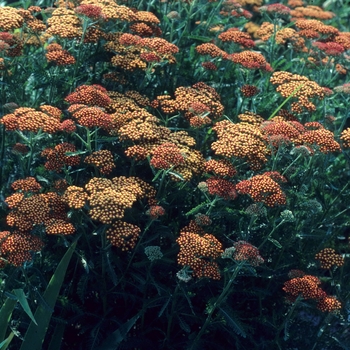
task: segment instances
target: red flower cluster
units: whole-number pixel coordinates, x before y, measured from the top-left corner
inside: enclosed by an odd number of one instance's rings
[[[255,202],[262,202],[268,206],[272,207],[276,205],[282,205],[286,204],[286,197],[281,189],[279,184],[275,180],[284,182],[288,181],[278,173],[274,172],[274,174],[265,173],[261,175],[257,175],[248,180],[244,180],[238,183],[236,186],[237,191],[241,194],[249,194]]]
[[[76,150],[75,146],[72,144],[66,142],[61,144],[57,145],[53,148],[46,148],[41,152],[41,156],[46,157],[47,160],[44,166],[48,170],[52,171],[61,172],[63,166],[73,166],[78,165],[80,161],[80,157],[77,155],[66,155],[67,152],[75,152]]]
[[[76,88],[76,90],[65,98],[64,100],[70,104],[81,104],[90,106],[107,107],[111,102],[111,100],[107,93],[107,90],[103,87],[97,84],[91,85],[82,85]]]
[[[227,180],[221,178],[215,177],[210,177],[210,178],[206,180],[205,185],[206,183],[208,193],[212,195],[216,195],[227,200],[232,200],[236,198],[237,196],[237,192],[234,184],[231,182]]]
[[[265,261],[264,260],[261,256],[259,251],[258,248],[247,242],[242,240],[238,241],[233,244],[233,259],[237,261],[245,261],[252,265],[253,266],[257,266],[263,263]]]

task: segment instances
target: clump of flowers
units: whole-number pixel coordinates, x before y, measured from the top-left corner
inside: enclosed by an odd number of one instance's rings
[[[177,259],[179,265],[184,266],[189,266],[193,272],[193,276],[200,278],[205,277],[219,280],[221,278],[218,264],[215,260],[222,254],[222,245],[213,235],[206,233],[196,224],[193,221],[190,225],[182,229],[180,233],[180,237],[176,240],[180,247]]]
[[[116,167],[114,163],[113,154],[108,150],[99,150],[101,151],[96,151],[94,152],[90,155],[86,157],[84,161],[85,163],[94,165],[101,173],[102,174],[110,174],[115,168]]]
[[[296,74],[293,74],[288,72],[280,71],[272,74],[270,80],[273,85],[277,85],[276,91],[280,92],[283,97],[286,98],[292,96],[298,99],[298,102],[293,102],[291,109],[294,112],[298,113],[302,113],[303,109],[311,112],[316,110],[316,106],[312,103],[310,99],[315,98],[322,100],[325,95],[324,89],[315,82],[308,79],[307,77]]]
[[[267,146],[268,142],[266,137],[260,130],[258,125],[251,124],[250,122],[243,122],[235,124],[227,120],[222,120],[224,121],[217,122],[213,128],[217,135],[218,140],[212,143],[211,147],[215,154],[225,157],[229,159],[233,157],[246,160],[254,170],[259,169],[267,160],[267,156],[269,152]],[[255,117],[251,118],[255,121]]]
[[[165,210],[162,206],[156,205],[151,205],[149,209],[146,212],[147,215],[153,220],[158,219],[159,216],[161,216],[165,215]]]
[[[232,247],[226,248],[222,254],[222,258],[230,258],[235,260],[239,262],[244,261],[248,263],[253,266],[258,266],[264,262],[264,260],[261,256],[258,248],[247,242],[243,240],[241,240],[234,243]]]
[[[153,261],[161,259],[163,256],[163,252],[162,254],[161,250],[159,246],[149,246],[145,247],[144,251],[147,257],[150,261]]]
[[[106,107],[111,103],[111,98],[109,97],[106,89],[100,85],[96,84],[91,85],[82,85],[76,88],[75,91],[68,95],[64,100],[70,104],[80,104],[89,106]]]
[[[119,248],[123,251],[129,250],[135,247],[138,238],[141,230],[138,226],[119,220],[115,220],[112,224],[110,228],[106,232],[106,238],[110,241],[111,245]]]
[[[344,264],[344,259],[341,255],[336,253],[336,251],[332,248],[325,248],[315,255],[315,259],[320,261],[320,264],[321,268],[325,269],[329,269],[333,266],[343,266]]]
[[[212,195],[216,195],[226,200],[232,200],[236,198],[237,197],[237,193],[235,185],[231,182],[227,180],[217,177],[211,177],[205,181],[206,189],[208,193]]]
[[[263,70],[269,72],[273,71],[273,70],[271,66],[266,60],[264,56],[260,53],[252,51],[243,51],[239,53],[234,53],[227,56],[227,60],[228,59],[237,64],[239,64],[244,67],[248,69],[258,69]]]
[[[273,174],[265,173],[261,175],[256,175],[251,178],[252,179],[240,181],[236,186],[237,191],[241,194],[249,194],[255,202],[260,202],[265,204],[270,207],[277,205],[282,205],[286,204],[286,197],[280,186],[278,182],[286,182],[287,180],[282,176],[276,172]]]

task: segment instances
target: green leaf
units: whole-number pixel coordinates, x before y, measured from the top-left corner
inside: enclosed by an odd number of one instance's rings
[[[32,321],[29,326],[26,333],[22,344],[20,350],[41,350],[44,339],[51,319],[52,313],[60,290],[70,261],[76,246],[77,242],[76,240],[68,249],[58,265],[44,293],[43,298],[52,310],[46,308],[40,305],[37,308],[34,316],[37,321],[37,325]]]
[[[7,298],[3,305],[2,306],[0,312],[0,341],[3,342],[5,338],[8,325],[9,321],[10,323],[11,316],[17,302],[18,301],[11,298]]]
[[[277,247],[280,248],[282,248],[282,245],[276,240],[270,237],[267,239]]]
[[[34,323],[37,325],[37,323],[31,310],[25,295],[23,289],[16,289],[15,288],[14,293],[17,297],[19,302],[24,310]]]
[[[234,332],[244,338],[246,338],[246,333],[242,326],[238,320],[234,318],[232,314],[231,315],[221,308],[219,308],[221,314],[225,319],[227,323]]]
[[[137,320],[140,316],[140,314],[137,314],[128,321],[120,326],[120,327],[109,336],[106,339],[97,350],[116,350],[121,342],[125,339],[128,333],[132,327],[133,327]]]
[[[11,342],[14,336],[14,334],[12,331],[9,336],[3,341],[0,344],[0,350],[6,350]]]

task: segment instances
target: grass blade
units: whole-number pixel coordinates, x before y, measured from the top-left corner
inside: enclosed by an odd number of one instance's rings
[[[37,325],[37,323],[31,310],[25,295],[23,289],[16,289],[15,288],[14,293],[17,297],[19,302],[24,310],[34,323]]]

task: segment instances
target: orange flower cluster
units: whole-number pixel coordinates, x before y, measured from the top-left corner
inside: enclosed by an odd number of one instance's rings
[[[341,151],[339,143],[334,140],[334,134],[330,131],[326,129],[322,126],[323,127],[315,130],[308,130],[301,134],[299,138],[301,142],[307,145],[313,146],[317,146],[320,152],[324,153],[337,152]]]
[[[259,69],[264,70],[268,72],[272,72],[273,70],[269,63],[266,60],[264,56],[260,53],[252,51],[243,51],[239,53],[228,54],[226,58],[234,62],[234,63],[239,64],[246,68],[251,69]]]
[[[67,38],[71,39],[76,38],[80,38],[82,34],[82,26],[81,21],[77,15],[73,10],[61,7],[56,9],[52,12],[52,16],[47,20],[49,27],[45,33],[49,34],[53,36],[58,36],[62,38]]]
[[[329,11],[325,11],[320,7],[318,6],[308,5],[304,7],[302,6],[295,7],[292,11],[291,9],[290,13],[291,15],[293,20],[298,19],[305,18],[303,19],[308,18],[322,20],[327,20],[332,19],[335,15],[335,14]]]
[[[101,108],[97,107],[90,107],[85,105],[79,104],[72,104],[68,109],[69,112],[72,113],[73,117],[77,120],[78,124],[79,124],[88,128],[98,127],[108,131],[112,128],[112,119],[110,115],[104,112]]]
[[[97,168],[100,170],[101,174],[110,174],[115,168],[116,167],[114,163],[113,154],[108,150],[100,150],[94,152],[90,155],[85,158],[84,162],[88,164],[92,164]]]
[[[46,157],[47,160],[44,166],[48,170],[52,171],[61,172],[63,166],[73,166],[78,165],[80,161],[80,157],[77,155],[66,155],[67,152],[76,152],[75,145],[65,142],[57,145],[53,148],[46,148],[41,152],[41,156]]]
[[[195,222],[191,222],[190,225],[182,229],[180,233],[180,237],[176,240],[180,247],[180,250],[177,257],[178,264],[182,266],[189,266],[193,271],[193,276],[200,278],[205,277],[218,280],[221,278],[218,264],[214,260],[218,258],[223,252],[221,243],[212,235],[204,232]]]
[[[242,32],[237,28],[230,28],[226,31],[221,33],[218,37],[221,41],[226,42],[232,42],[236,43],[245,48],[252,48],[256,45],[255,44],[251,37],[248,33]]]
[[[136,177],[126,177],[122,176],[113,178],[111,180],[104,178],[92,178],[85,186],[85,190],[88,194],[89,214],[92,219],[107,224],[112,224],[113,221],[123,218],[125,210],[132,207],[135,202],[144,198],[151,200],[155,197],[155,191],[153,187]]]
[[[214,160],[216,159],[211,159],[205,162],[204,166],[205,172],[211,173],[210,172],[214,173],[214,175],[224,177],[232,177],[236,174],[236,170],[230,162],[226,159]]]
[[[165,214],[165,210],[162,206],[156,205],[151,205],[149,209],[149,210],[146,211],[146,214],[153,220],[158,219],[159,216],[163,216]]]
[[[162,167],[174,165],[171,162],[175,161],[176,165],[174,169],[179,176],[171,175],[171,178],[176,181],[182,178],[188,181],[195,175],[200,173],[203,168],[204,161],[203,157],[199,151],[192,149],[195,144],[195,140],[184,131],[172,132],[167,128],[159,125],[159,119],[149,113],[146,109],[139,106],[130,99],[118,97],[113,98],[110,109],[116,111],[111,115],[114,127],[110,134],[117,134],[121,141],[130,141],[135,144],[127,148],[124,154],[137,160],[144,160],[155,151],[156,155],[154,162],[155,165],[160,166],[159,160],[166,160]],[[176,146],[165,146],[176,150],[177,159],[168,159],[164,152],[165,150],[163,144],[173,144]],[[184,161],[180,164],[179,151]]]
[[[161,61],[175,64],[176,60],[174,56],[179,50],[177,46],[168,42],[164,39],[156,37],[148,38],[143,38],[137,35],[133,35],[129,33],[124,33],[119,36],[116,41],[109,41],[105,46],[106,50],[118,54],[112,57],[111,62],[113,66],[119,67],[125,70],[131,70],[140,69],[144,70],[148,67],[148,62],[159,62]]]
[[[0,7],[0,26],[1,30],[5,31],[9,31],[14,29],[19,28],[23,25],[24,21],[23,17],[20,14],[16,8],[5,6],[4,7]]]
[[[241,194],[249,194],[255,202],[261,202],[265,204],[270,207],[277,205],[282,205],[286,204],[286,197],[276,180],[286,182],[286,179],[276,172],[273,172],[274,174],[265,173],[261,175],[257,175],[248,180],[244,180],[238,183],[236,186],[237,191]]]
[[[246,5],[246,0],[225,0],[221,9],[220,12],[221,15],[226,17],[230,16],[237,17],[243,17],[247,19],[250,19],[254,15],[242,7]],[[257,6],[261,5],[262,1],[258,0],[256,0],[256,4]]]
[[[307,49],[305,46],[305,40],[299,35],[297,31],[291,28],[282,28],[278,26],[274,28],[274,24],[269,22],[263,22],[260,27],[256,30],[256,34],[260,39],[264,41],[268,41],[272,37],[274,37],[275,42],[280,45],[283,45],[289,42],[293,45],[294,49],[298,51],[306,51]]]
[[[48,61],[54,63],[59,66],[63,66],[68,65],[75,64],[75,58],[67,51],[62,49],[62,46],[57,44],[51,44],[46,47],[47,52],[45,55]]]
[[[213,58],[219,57],[223,57],[227,56],[227,53],[219,48],[219,47],[212,43],[206,43],[204,44],[203,44],[196,46],[196,51],[201,55],[208,55],[212,57]]]
[[[270,81],[273,85],[277,85],[276,91],[280,92],[283,97],[287,98],[293,94],[293,97],[298,99],[298,102],[293,102],[291,109],[294,112],[298,113],[302,113],[304,109],[311,112],[316,110],[316,106],[309,100],[316,97],[322,100],[325,94],[324,89],[315,82],[308,79],[307,77],[298,75],[283,71],[279,71],[272,74]]]
[[[222,116],[224,108],[220,101],[220,97],[214,89],[202,82],[198,82],[191,87],[178,87],[175,91],[175,99],[171,99],[168,95],[158,97],[154,104],[157,104],[161,108],[164,113],[168,113],[170,114],[178,112],[183,113],[185,118],[189,121],[192,126],[197,127],[203,126],[211,123],[213,119],[216,119]]]
[[[154,148],[151,152],[152,156],[150,163],[153,166],[158,169],[168,169],[172,168],[176,171],[176,167],[184,163],[184,158],[179,147],[173,143],[164,143]]]
[[[17,267],[22,266],[26,262],[32,260],[32,252],[38,252],[43,248],[44,244],[39,237],[30,234],[26,232],[20,232],[16,231],[12,233],[9,231],[2,231],[0,234],[0,268],[4,267],[6,263],[5,264],[4,260],[13,265]]]
[[[346,128],[346,129],[342,131],[340,139],[342,140],[342,144],[344,148],[350,148],[350,128]]]
[[[37,111],[33,108],[21,107],[16,109],[13,113],[3,116],[0,121],[1,124],[4,124],[6,130],[15,131],[13,130],[28,131],[37,132],[41,130],[47,133],[57,133],[60,129],[60,116],[55,115],[51,115],[51,113],[44,111]],[[51,107],[55,109],[55,107]]]
[[[44,225],[47,234],[60,234],[67,235],[72,234],[76,231],[72,224],[68,222],[66,211],[66,206],[63,198],[54,192],[48,192],[44,194],[31,194],[34,188],[25,186],[25,181],[20,184],[16,180],[14,188],[21,191],[14,194],[6,198],[5,201],[11,210],[6,219],[8,225],[16,229],[21,232],[27,232],[33,229],[34,226],[39,225]],[[32,178],[27,178],[28,182],[33,182]],[[35,191],[39,191],[36,187]]]
[[[258,266],[264,262],[264,260],[261,256],[259,250],[255,246],[245,241],[241,240],[236,242],[233,245],[233,253],[232,258],[237,261],[245,261],[251,265],[254,266]]]
[[[237,192],[234,184],[231,182],[227,180],[221,178],[215,177],[211,177],[205,181],[206,190],[209,194],[214,195],[216,195],[227,200],[232,200],[236,198],[237,196]]]
[[[288,295],[288,300],[294,301],[300,295],[305,299],[314,299],[318,300],[324,298],[326,294],[320,287],[321,281],[317,277],[310,275],[303,275],[305,276],[292,278],[291,280],[285,282],[283,289]]]
[[[88,198],[88,194],[85,192],[83,188],[76,186],[68,186],[65,190],[63,197],[62,197],[69,207],[73,209],[80,209],[84,207]]]
[[[315,259],[320,261],[321,268],[325,269],[329,269],[333,266],[340,266],[344,265],[344,259],[341,255],[336,253],[334,249],[330,248],[325,248],[315,255]]]
[[[16,180],[12,183],[11,187],[14,191],[29,192],[38,192],[41,190],[42,186],[38,183],[34,177],[26,177],[28,178]]]
[[[294,302],[300,294],[304,299],[312,299],[317,301],[317,308],[323,312],[336,312],[341,308],[341,304],[335,297],[327,295],[320,286],[321,282],[317,277],[310,275],[304,275],[304,276],[292,278],[291,280],[285,282],[282,289],[288,294],[287,299]]]
[[[138,238],[141,231],[141,229],[137,226],[120,220],[116,220],[106,232],[106,238],[110,241],[111,245],[120,248],[122,251],[126,251],[135,247]]]
[[[106,89],[100,85],[96,84],[91,85],[82,85],[76,88],[74,92],[68,95],[64,100],[70,104],[79,104],[91,106],[103,107],[107,107],[111,102],[111,98],[109,97]]]
[[[320,21],[315,19],[300,19],[295,22],[295,26],[300,30],[298,35],[304,36],[305,33],[307,38],[307,33],[310,32],[315,32],[323,36],[327,35],[331,37],[339,34],[339,30],[336,28],[330,25],[326,25]]]
[[[216,154],[229,158],[235,157],[237,158],[244,159],[248,162],[252,169],[257,170],[267,161],[266,155],[267,156],[269,152],[267,148],[268,141],[265,135],[261,131],[258,126],[245,121],[235,124],[227,120],[223,120],[215,124],[213,129],[217,134],[218,140],[212,143],[211,148]],[[249,116],[251,118],[255,117]]]

